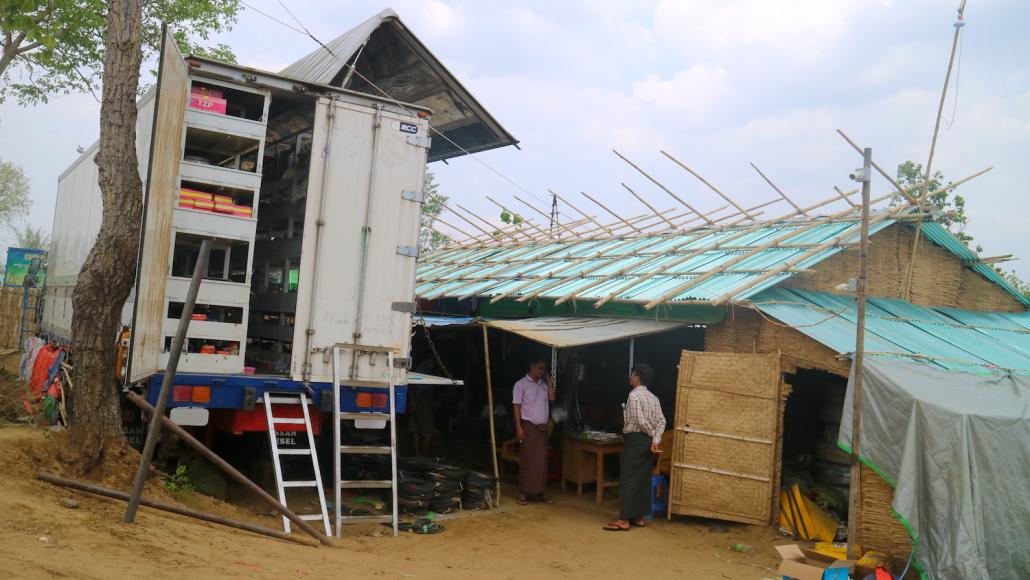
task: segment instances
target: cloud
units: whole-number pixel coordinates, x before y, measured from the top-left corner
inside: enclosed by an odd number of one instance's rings
[[[664,113],[678,113],[688,120],[695,121],[710,113],[714,107],[732,93],[728,71],[721,66],[700,64],[679,72],[669,79],[663,79],[654,74],[648,76],[633,86],[632,97],[643,104],[652,106]]]

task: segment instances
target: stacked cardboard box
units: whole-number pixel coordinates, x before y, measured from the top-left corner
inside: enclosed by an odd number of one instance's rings
[[[227,102],[221,89],[200,85],[193,85],[191,88],[189,107],[194,109],[226,115]]]
[[[242,217],[253,217],[253,208],[245,205],[235,204],[230,196],[206,193],[187,188],[180,189],[179,203],[180,207],[226,214]]]

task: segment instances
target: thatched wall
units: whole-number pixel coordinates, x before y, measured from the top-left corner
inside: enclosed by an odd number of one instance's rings
[[[0,291],[0,349],[13,348],[19,348],[19,334],[23,318],[23,309],[25,298],[25,290],[21,287],[2,287]],[[34,335],[36,328],[36,317],[35,310],[39,297],[40,289],[28,289],[28,311],[24,317],[26,336]]]
[[[778,349],[781,353],[782,371],[790,374],[799,368],[819,368],[838,375],[847,376],[850,368],[850,361],[838,359],[835,351],[810,338],[793,328],[764,317],[753,309],[731,306],[723,322],[706,328],[705,350],[715,352],[763,352]]]
[[[866,289],[871,296],[906,299],[916,305],[953,307],[971,310],[985,310],[1019,312],[1024,310],[1022,304],[1006,291],[969,268],[964,266],[957,256],[923,238],[917,243],[910,284],[906,290],[905,283],[912,260],[915,235],[913,225],[897,223],[871,237]],[[810,272],[796,274],[784,282],[783,286],[826,292],[837,292],[836,287],[856,275],[858,268],[858,249],[852,248],[839,253],[815,265]]]
[[[780,349],[782,371],[789,374],[803,368],[823,370],[846,378],[850,370],[850,360],[838,360],[836,352],[796,330],[764,317],[752,309],[732,308],[723,322],[706,328],[705,350],[713,352],[734,352],[747,353]],[[864,550],[876,550],[905,557],[911,549],[911,542],[906,530],[892,515],[891,506],[893,488],[868,467],[863,466],[862,473],[860,511],[858,515],[859,533],[858,541]],[[790,391],[789,385],[784,385],[780,427],[782,431],[782,416],[785,400]],[[774,474],[778,485],[779,469]],[[777,507],[774,497],[774,512]]]

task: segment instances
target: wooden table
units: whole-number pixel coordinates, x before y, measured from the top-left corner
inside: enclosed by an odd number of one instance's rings
[[[622,454],[623,446],[622,438],[604,441],[584,439],[578,434],[565,434],[563,445],[562,489],[564,492],[567,481],[577,484],[577,495],[581,496],[583,483],[596,483],[596,503],[602,503],[605,488],[619,486],[618,480],[604,480],[604,458],[608,455]]]

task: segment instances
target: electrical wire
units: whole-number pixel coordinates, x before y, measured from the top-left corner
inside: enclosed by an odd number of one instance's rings
[[[302,28],[297,28],[265,12],[255,8],[249,2],[242,2],[243,5],[273,21],[293,31],[308,37],[365,82],[394,104],[415,117],[416,113],[412,111],[362,74],[356,67],[335,53],[325,44],[311,33],[288,8],[286,10]],[[487,169],[518,189],[543,203],[549,203],[540,196],[526,188],[478,157],[473,153],[430,125],[429,130],[439,136]]]

